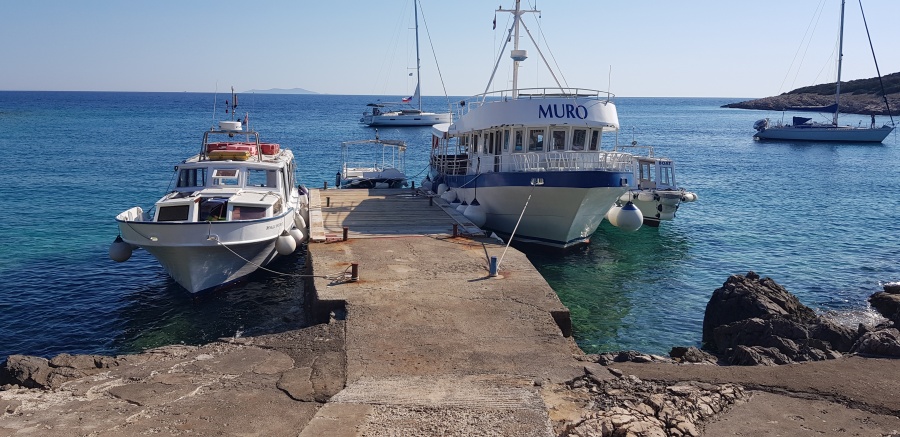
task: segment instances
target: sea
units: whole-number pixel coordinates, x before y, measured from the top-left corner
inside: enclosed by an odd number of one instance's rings
[[[620,98],[616,99],[621,126],[618,138],[606,137],[604,147],[636,141],[675,161],[677,183],[698,195],[698,201],[682,205],[673,221],[627,233],[604,222],[587,245],[564,252],[522,246],[529,258],[571,311],[576,342],[589,354],[630,349],[665,355],[672,346],[700,346],[704,310],[711,294],[731,276],[752,271],[775,280],[816,311],[852,326],[877,320],[866,299],[886,283],[900,280],[900,144],[895,131],[880,145],[762,142],[752,140],[754,120],[766,117],[781,119],[782,113],[720,108],[743,98]],[[179,287],[150,255],[139,249],[124,264],[109,260],[108,249],[118,233],[114,215],[135,205],[148,209],[171,185],[174,165],[199,150],[203,131],[233,115],[225,112],[227,95],[219,93],[43,92],[0,91],[0,212],[0,362],[12,353],[51,357],[61,353],[117,355],[172,344],[200,344],[222,338],[267,332],[281,325],[313,323],[304,313],[302,281],[296,276],[305,262],[301,253],[283,258],[269,267],[277,273],[258,271],[237,287],[197,297]],[[373,129],[358,123],[366,104],[377,100],[374,96],[240,94],[237,119],[245,115],[264,140],[292,149],[299,159],[298,180],[310,187],[332,186],[341,163],[340,142],[376,137],[407,141],[406,172],[419,185],[426,175],[431,127]],[[425,97],[425,109],[440,111],[457,98]],[[844,123],[868,123],[868,118],[847,115]]]

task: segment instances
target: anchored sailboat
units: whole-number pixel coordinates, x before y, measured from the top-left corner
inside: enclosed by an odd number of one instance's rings
[[[417,0],[413,0],[415,19],[416,47],[416,87],[413,95],[402,99],[401,103],[371,103],[367,104],[368,109],[364,112],[360,122],[370,126],[429,126],[440,123],[449,123],[452,119],[450,112],[442,113],[426,112],[422,110],[420,71],[420,65],[418,27],[418,15]],[[410,106],[397,109],[385,109],[397,105],[405,105]],[[417,106],[411,106],[414,101]]]
[[[844,17],[845,1],[841,1],[840,36],[838,54],[838,61],[835,103],[826,107],[818,108],[789,108],[789,109],[809,111],[814,110],[833,112],[832,123],[814,123],[807,117],[793,117],[793,124],[782,124],[770,125],[769,118],[758,120],[754,123],[754,127],[757,131],[753,138],[763,140],[835,141],[846,142],[882,142],[890,133],[894,129],[893,124],[876,127],[873,114],[871,126],[839,126],[838,121],[840,106],[841,72],[843,52]]]

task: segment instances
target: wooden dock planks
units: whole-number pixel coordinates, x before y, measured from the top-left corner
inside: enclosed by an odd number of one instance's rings
[[[371,238],[395,236],[434,235],[452,235],[453,223],[458,225],[459,234],[483,235],[483,231],[458,212],[446,206],[446,202],[438,197],[433,197],[429,203],[429,196],[410,189],[339,189],[324,190],[313,189],[310,193],[310,236],[312,242],[323,242],[329,239],[342,238],[344,226],[348,228],[348,236],[355,238]]]

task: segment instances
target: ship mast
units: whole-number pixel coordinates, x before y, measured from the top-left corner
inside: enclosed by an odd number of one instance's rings
[[[421,112],[422,106],[422,102],[420,88],[420,64],[419,41],[418,23],[417,2],[419,0],[413,0],[414,5],[415,25],[416,54],[417,61],[416,76],[417,84],[415,92],[418,100],[418,108]]]
[[[835,100],[836,104],[835,111],[833,117],[833,125],[838,126],[838,119],[840,98],[841,78],[841,72],[843,53],[842,49],[843,45],[844,23],[844,16],[845,0],[842,0],[841,5],[840,28],[839,39],[838,58],[837,73],[836,96]]]

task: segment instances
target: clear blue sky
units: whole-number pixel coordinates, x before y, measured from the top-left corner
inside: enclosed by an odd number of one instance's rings
[[[3,22],[0,28],[0,90],[186,91],[211,92],[233,86],[238,90],[298,87],[329,94],[409,95],[415,84],[407,74],[414,66],[411,0],[285,1],[170,0],[140,1],[0,0]],[[840,0],[704,0],[682,1],[660,0],[546,0],[536,2],[541,11],[540,28],[533,17],[526,17],[534,34],[542,30],[541,49],[553,56],[569,86],[609,90],[620,96],[761,97],[816,83],[833,82]],[[497,14],[497,31],[491,25],[497,6],[512,7],[513,0],[420,0],[447,94],[461,97],[484,92],[509,14]],[[865,11],[882,74],[900,72],[900,0],[864,0]],[[876,76],[860,15],[858,0],[847,0],[843,79],[848,80]],[[423,95],[444,95],[424,25],[420,20]],[[550,77],[526,36],[524,40],[530,57],[522,67],[521,86],[549,85]],[[498,71],[495,89],[508,88],[511,72],[505,59]],[[812,44],[800,44],[813,30]],[[821,17],[815,22],[815,11],[822,7]]]

